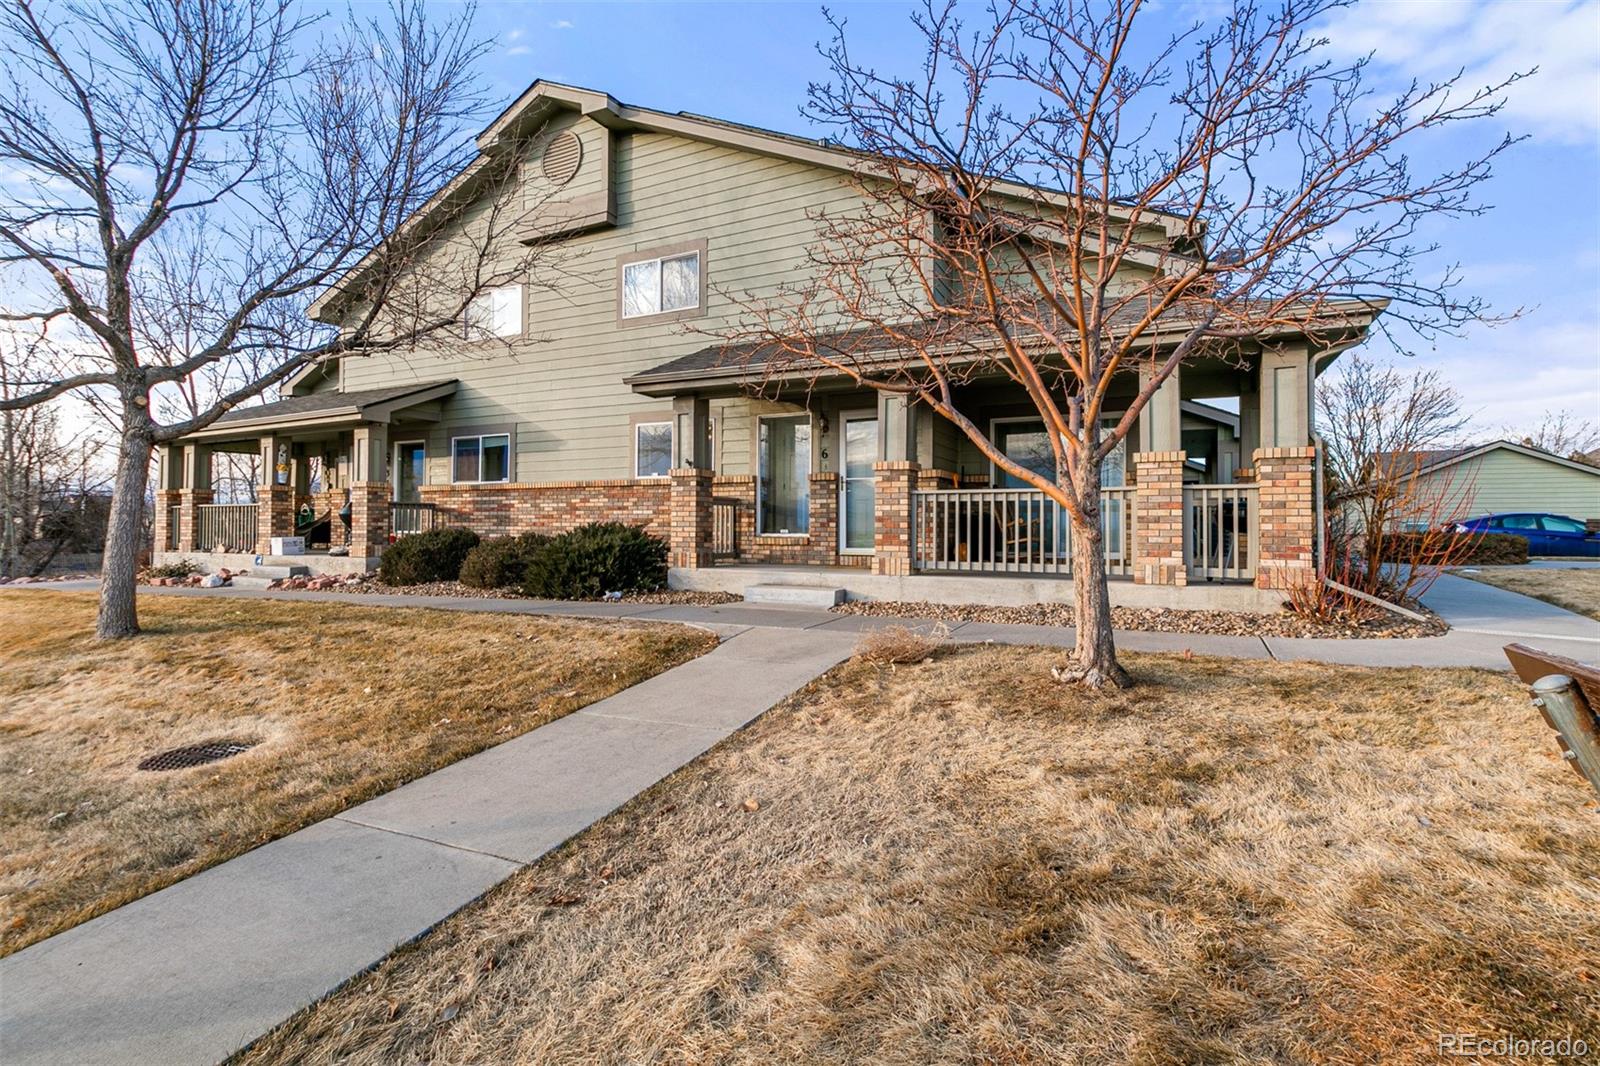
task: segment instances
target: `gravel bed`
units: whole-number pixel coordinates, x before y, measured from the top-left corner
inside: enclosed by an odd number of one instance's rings
[[[1285,611],[1274,614],[1156,608],[1112,607],[1113,624],[1116,629],[1196,634],[1349,639],[1395,638],[1438,636],[1448,627],[1428,611],[1429,622],[1421,623],[1387,613],[1379,620],[1365,625],[1325,623]],[[850,601],[831,609],[837,613],[854,615],[925,618],[948,622],[979,622],[1071,626],[1075,615],[1071,604],[1036,604],[1021,606],[957,605],[915,601]]]
[[[327,587],[325,591],[395,595],[496,599],[527,599],[523,594],[511,588],[485,589],[471,587],[458,582],[438,582],[407,586],[392,586],[384,584],[374,576],[354,580],[344,579]],[[740,596],[722,592],[701,592],[682,590],[659,590],[654,592],[625,594],[622,598],[623,602],[657,605],[684,605],[709,606],[742,601]],[[297,587],[292,584],[278,587]]]

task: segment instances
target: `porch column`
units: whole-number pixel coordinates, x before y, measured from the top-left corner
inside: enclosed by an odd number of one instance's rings
[[[668,561],[670,568],[704,568],[712,566],[713,528],[712,503],[714,473],[710,469],[679,467],[670,471],[669,522],[669,544]]]
[[[837,565],[840,540],[839,516],[840,494],[840,475],[834,471],[815,471],[809,475],[808,536],[811,549],[809,561],[821,565]]]
[[[714,466],[710,428],[709,402],[703,395],[674,396],[674,442],[675,446],[674,467],[711,471]]]
[[[912,515],[913,495],[918,479],[919,464],[908,461],[884,461],[875,464],[875,533],[872,573],[905,576],[912,572]]]
[[[387,481],[358,481],[350,484],[351,522],[349,554],[351,558],[372,559],[380,557],[388,542],[390,527],[390,487]]]
[[[1311,427],[1310,402],[1312,384],[1309,354],[1304,347],[1262,353],[1260,360],[1258,374],[1259,449],[1301,448],[1309,443]]]
[[[1256,586],[1265,589],[1289,589],[1316,578],[1313,550],[1315,540],[1314,475],[1314,447],[1259,448],[1253,455],[1258,486],[1259,544],[1256,550]]]
[[[291,482],[293,464],[290,444],[287,438],[272,433],[260,437],[261,483],[257,488],[256,533],[255,553],[265,555],[271,553],[271,539],[292,536],[294,528],[294,488]]]
[[[198,551],[199,507],[212,502],[211,475],[211,449],[205,444],[184,445],[182,457],[181,487],[179,493],[179,518],[178,549],[181,553]]]
[[[1182,487],[1183,470],[1186,454],[1180,450],[1136,454],[1133,459],[1136,473],[1134,559],[1133,576],[1136,584],[1185,586],[1187,582],[1184,549],[1184,509]]]
[[[354,430],[350,457],[349,486],[351,509],[350,554],[352,558],[372,559],[380,557],[388,542],[391,522],[390,503],[392,493],[388,475],[388,441],[387,426],[379,423],[363,423]]]
[[[158,452],[158,467],[152,520],[153,528],[153,553],[167,552],[176,546],[175,540],[178,530],[178,523],[173,520],[172,510],[181,506],[182,464],[182,447],[175,445],[160,445]]]
[[[1154,393],[1138,419],[1138,451],[1148,453],[1165,453],[1181,450],[1181,414],[1180,393],[1182,368],[1178,366]],[[1154,377],[1153,369],[1140,368],[1141,392]]]
[[[915,461],[917,457],[915,410],[904,397],[880,391],[878,395],[878,422],[880,441],[880,457],[887,462],[902,462]]]

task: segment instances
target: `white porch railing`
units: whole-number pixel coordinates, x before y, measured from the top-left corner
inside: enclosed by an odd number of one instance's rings
[[[738,514],[739,500],[731,498],[713,498],[711,507],[712,521],[712,559],[736,559],[739,553],[738,524]]]
[[[204,504],[198,506],[195,537],[197,550],[250,552],[254,551],[257,538],[257,504]]]
[[[1248,580],[1255,576],[1259,539],[1258,486],[1251,484],[1219,484],[1184,486],[1184,556],[1188,580]]]
[[[395,537],[410,535],[430,531],[436,526],[436,509],[433,503],[390,501],[391,530]]]
[[[913,494],[912,547],[914,568],[924,571],[1041,574],[1067,576],[1071,574],[1071,522],[1066,509],[1040,492],[1032,489],[953,489],[920,491]],[[1134,488],[1104,489],[1101,500],[1105,558],[1110,574],[1131,574],[1135,523]]]

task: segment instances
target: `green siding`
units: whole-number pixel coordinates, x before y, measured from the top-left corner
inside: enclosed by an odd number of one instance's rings
[[[1546,512],[1567,515],[1581,520],[1600,519],[1600,470],[1581,469],[1499,448],[1480,457],[1454,465],[1428,477],[1430,493],[1438,493],[1453,501],[1461,501],[1471,515],[1514,512]]]

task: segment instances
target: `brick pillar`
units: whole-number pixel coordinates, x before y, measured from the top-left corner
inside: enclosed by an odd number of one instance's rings
[[[294,527],[294,491],[291,485],[270,484],[257,487],[257,531],[255,549],[256,554],[270,554],[270,540],[275,537],[293,536]]]
[[[172,508],[181,506],[181,491],[174,489],[169,490],[159,490],[155,493],[153,521],[153,552],[160,553],[172,550],[173,538],[177,532],[172,520]]]
[[[1135,501],[1134,578],[1136,584],[1185,586],[1187,581],[1184,553],[1184,508],[1182,494],[1182,476],[1186,453],[1182,451],[1136,453],[1133,460],[1137,474]]]
[[[839,475],[835,472],[812,472],[809,478],[809,508],[808,531],[811,548],[811,562],[820,565],[837,564],[840,531],[839,522]]]
[[[350,558],[378,558],[388,544],[390,521],[390,485],[383,481],[353,482],[350,487],[351,514]]]
[[[669,566],[680,568],[706,568],[712,565],[713,516],[711,506],[714,476],[710,470],[690,468],[677,468],[670,471],[669,528]]]
[[[756,523],[756,488],[754,475],[718,475],[714,478],[713,496],[737,501],[736,520],[738,549],[740,557],[747,556],[754,542]]]
[[[1313,578],[1315,573],[1313,554],[1316,533],[1313,478],[1315,449],[1308,446],[1259,449],[1254,454],[1255,473],[1258,486],[1259,540],[1256,567],[1256,586],[1265,589],[1288,589]]]
[[[907,460],[875,463],[875,540],[872,573],[906,576],[912,572],[912,497],[918,478],[919,464]]]
[[[178,550],[184,552],[192,552],[197,550],[197,538],[200,506],[211,503],[213,499],[212,490],[181,490],[179,494],[180,513]]]

